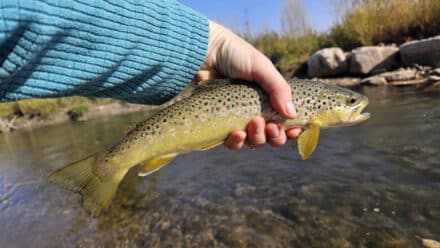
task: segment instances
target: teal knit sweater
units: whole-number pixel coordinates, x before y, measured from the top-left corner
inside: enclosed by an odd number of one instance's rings
[[[0,101],[12,101],[26,98],[41,97],[53,97],[77,95],[99,97],[110,97],[135,103],[152,104],[160,104],[178,94],[192,78],[204,60],[207,48],[209,28],[207,18],[173,0],[103,0],[97,1],[81,0],[52,1],[48,0],[0,0]]]

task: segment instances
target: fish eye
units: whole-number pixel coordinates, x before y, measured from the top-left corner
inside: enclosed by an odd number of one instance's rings
[[[347,105],[354,105],[357,101],[357,99],[353,97],[349,97],[348,99],[347,97]]]

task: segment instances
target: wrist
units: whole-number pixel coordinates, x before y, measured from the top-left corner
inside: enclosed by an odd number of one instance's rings
[[[223,45],[224,41],[224,36],[221,34],[223,33],[225,28],[213,21],[209,20],[209,32],[208,43],[207,54],[205,59],[205,63],[207,63],[212,66],[216,64],[218,51],[220,50]]]

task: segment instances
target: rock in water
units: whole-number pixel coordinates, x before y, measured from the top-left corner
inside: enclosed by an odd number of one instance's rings
[[[397,67],[398,64],[397,60],[397,56],[399,49],[393,46],[368,46],[364,47],[361,47],[353,50],[351,59],[350,64],[350,73],[355,74],[376,74],[382,72],[391,70]]]
[[[346,72],[348,68],[347,58],[341,48],[333,47],[335,48],[327,48],[319,50],[309,57],[307,64],[308,66],[308,76],[312,78],[313,77],[320,77],[333,76],[341,74]]]
[[[435,67],[440,67],[440,36],[436,36],[431,38],[413,41],[404,43],[400,47],[400,54],[403,64],[408,66],[414,64],[425,65]]]
[[[366,84],[378,86],[381,85],[387,85],[387,81],[384,77],[378,76],[371,76],[366,78],[361,81],[362,84]]]

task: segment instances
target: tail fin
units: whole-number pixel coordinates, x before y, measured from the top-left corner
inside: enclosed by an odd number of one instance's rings
[[[117,189],[122,178],[115,176],[114,179],[103,180],[93,174],[92,167],[97,160],[98,153],[95,154],[66,166],[52,173],[49,177],[49,181],[60,185],[68,189],[81,194],[83,198],[83,206],[93,217],[98,216],[103,210],[109,206],[116,193]]]

